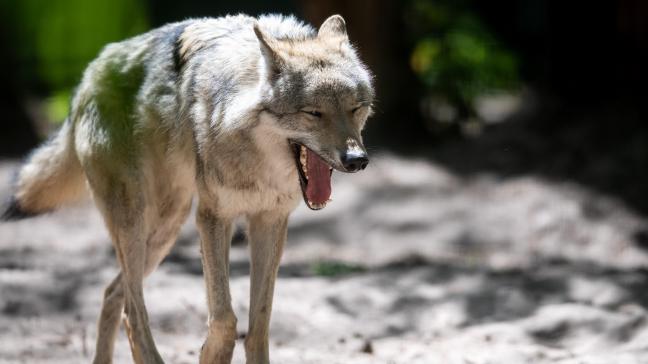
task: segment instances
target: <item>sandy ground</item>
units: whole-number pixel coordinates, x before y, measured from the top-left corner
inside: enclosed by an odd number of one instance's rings
[[[271,356],[273,363],[445,363],[456,364],[516,363],[648,363],[648,252],[638,231],[645,231],[646,221],[615,199],[570,182],[552,182],[530,175],[504,179],[485,173],[464,179],[431,162],[384,155],[374,159],[366,172],[352,176],[335,175],[332,204],[320,213],[299,207],[290,223],[289,239],[276,289],[271,332]],[[38,218],[0,226],[0,363],[88,363],[94,351],[95,327],[103,288],[118,271],[109,240],[98,213],[87,203]],[[205,331],[206,307],[196,230],[191,217],[171,255],[144,284],[153,332],[160,351],[168,363],[196,363]],[[232,250],[232,296],[242,338],[247,328],[248,285],[247,247],[243,238],[236,240]],[[7,197],[9,178],[15,162],[0,162],[0,194]],[[127,341],[122,330],[117,343],[116,363],[131,363]],[[244,363],[242,340],[238,340],[234,363]]]

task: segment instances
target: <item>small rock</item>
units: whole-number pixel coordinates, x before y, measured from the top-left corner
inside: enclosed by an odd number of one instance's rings
[[[368,340],[366,340],[360,351],[363,353],[369,354],[373,354],[374,350],[373,349],[372,343]]]

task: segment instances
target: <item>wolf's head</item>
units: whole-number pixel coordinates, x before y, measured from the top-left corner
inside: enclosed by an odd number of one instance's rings
[[[362,140],[361,132],[370,114],[374,95],[369,71],[359,59],[348,38],[344,19],[337,14],[324,21],[316,36],[299,39],[277,39],[266,33],[256,24],[254,29],[261,48],[263,77],[263,109],[272,115],[277,127],[286,135],[287,147],[293,149],[305,201],[310,209],[322,209],[331,195],[330,177],[333,169],[345,172],[356,172],[367,167],[368,159]]]

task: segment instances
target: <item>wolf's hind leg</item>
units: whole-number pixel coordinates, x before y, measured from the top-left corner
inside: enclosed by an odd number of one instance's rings
[[[122,273],[120,273],[105,290],[104,300],[98,326],[98,334],[96,352],[93,364],[112,363],[114,345],[125,303],[122,281]],[[165,216],[156,225],[157,227],[152,234],[147,245],[148,250],[146,260],[145,275],[151,274],[168,253],[175,242],[181,226],[189,212],[191,205],[191,200],[190,196],[181,196],[185,199],[178,199],[179,203],[172,206],[176,208],[168,208]],[[126,329],[130,331],[128,322],[125,322]],[[135,334],[129,332],[129,337]]]
[[[98,335],[94,360],[92,364],[107,364],[112,363],[112,359],[114,348],[114,344],[119,327],[120,320],[124,305],[124,294],[122,286],[122,276],[120,272],[116,277],[107,287],[104,294],[104,299],[98,325]]]
[[[126,317],[124,321],[134,360],[136,364],[153,363],[157,364],[163,362],[156,348],[149,326],[149,321],[144,302],[143,287],[143,281],[146,267],[147,241],[147,235],[140,232],[147,230],[134,221],[133,226],[125,228],[123,224],[118,228],[111,229],[114,233],[115,244],[122,270],[122,283],[125,299],[124,313]]]
[[[147,259],[147,243],[151,234],[151,219],[146,210],[145,196],[141,190],[141,184],[137,179],[135,173],[113,173],[109,171],[90,168],[86,168],[89,182],[97,205],[102,214],[113,241],[117,257],[121,267],[121,288],[123,292],[124,302],[125,324],[134,360],[136,364],[153,363],[158,364],[163,362],[155,346],[148,322],[148,315],[144,304],[143,281],[145,275]]]

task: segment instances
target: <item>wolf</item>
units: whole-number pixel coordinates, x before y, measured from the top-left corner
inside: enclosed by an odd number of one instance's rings
[[[367,167],[368,157],[360,134],[371,112],[374,95],[372,76],[349,40],[344,19],[336,14],[325,20],[318,30],[292,17],[273,15],[254,17],[240,15],[217,18],[194,19],[167,25],[130,39],[107,45],[85,71],[72,100],[69,115],[58,133],[31,154],[19,171],[12,198],[3,216],[6,221],[51,211],[90,192],[108,228],[121,271],[106,288],[100,313],[94,363],[112,363],[113,348],[122,315],[135,363],[162,363],[149,327],[141,281],[155,269],[171,249],[195,198],[198,202],[196,216],[208,302],[208,332],[200,354],[200,363],[230,363],[235,345],[237,320],[232,308],[228,283],[229,251],[234,218],[246,218],[251,256],[249,326],[244,345],[248,364],[269,363],[268,334],[274,285],[287,233],[287,219],[302,198],[309,209],[322,210],[330,199],[332,171],[356,172]]]

